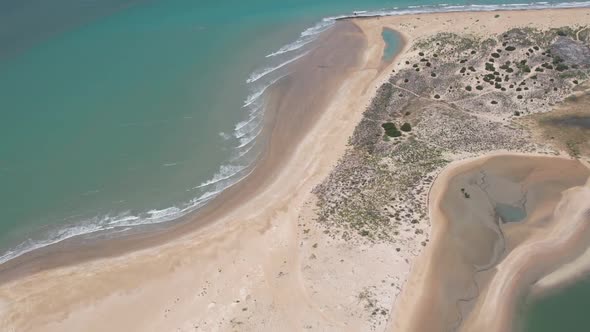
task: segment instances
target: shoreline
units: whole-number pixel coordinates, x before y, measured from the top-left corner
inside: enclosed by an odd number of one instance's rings
[[[288,115],[284,111],[282,116],[278,114],[280,105],[273,105],[273,90],[277,90],[276,86],[271,87],[265,103],[270,112],[265,116],[261,141],[263,145],[261,149],[262,153],[250,174],[234,185],[226,189],[217,197],[203,207],[168,223],[142,226],[130,231],[130,234],[109,238],[108,232],[75,237],[25,253],[0,265],[0,285],[25,275],[49,269],[63,267],[97,259],[114,257],[129,252],[145,249],[178,239],[191,232],[202,232],[217,220],[225,218],[230,211],[244,204],[250,200],[249,196],[259,195],[261,190],[277,180],[278,175],[285,164],[289,162],[289,154],[295,150],[320,115],[325,105],[336,92],[333,86],[337,86],[345,75],[338,73],[333,73],[329,83],[324,88],[323,100],[314,101],[313,109],[297,119],[283,119]],[[312,43],[322,44],[339,29],[335,27],[325,33]],[[296,63],[291,66],[303,68],[313,54],[309,54],[302,59],[303,65]],[[298,128],[292,129],[288,121],[298,121]],[[276,83],[284,83],[286,76]],[[342,21],[340,25],[351,24]],[[280,123],[277,128],[277,118]]]
[[[337,293],[325,294],[306,278],[316,278],[327,289],[346,294],[346,287],[334,282],[339,288],[331,289],[330,272],[341,271],[328,264],[345,264],[351,258],[340,251],[309,251],[325,244],[317,234],[323,229],[314,227],[315,209],[312,189],[331,173],[348,148],[346,140],[361,121],[365,109],[379,88],[399,66],[418,38],[446,29],[461,31],[462,26],[445,26],[447,22],[467,15],[485,17],[490,12],[456,12],[441,14],[387,17],[339,22],[329,33],[338,34],[343,26],[349,28],[344,39],[355,37],[361,51],[344,65],[348,70],[337,67],[325,90],[297,87],[296,79],[286,79],[270,92],[269,103],[279,110],[266,119],[272,131],[263,160],[268,167],[260,167],[241,184],[221,194],[217,207],[202,219],[210,221],[203,225],[182,225],[155,235],[138,236],[135,250],[129,240],[98,243],[86,252],[73,245],[56,250],[52,268],[41,254],[26,268],[0,271],[0,275],[9,277],[0,284],[0,324],[29,330],[55,331],[89,329],[100,331],[113,325],[128,330],[156,331],[175,328],[192,329],[195,323],[188,321],[195,315],[205,316],[200,321],[220,323],[229,328],[268,330],[295,329],[303,321],[309,326],[325,326],[334,330],[361,330],[367,325],[349,325],[341,319],[350,312],[326,310],[325,297],[345,296]],[[430,244],[412,255],[422,254],[405,265],[392,262],[393,247],[384,246],[384,256],[371,263],[395,265],[393,286],[401,290],[392,299],[391,315],[387,323],[390,329],[408,324],[408,317],[415,315],[414,303],[428,291],[422,286],[432,262],[431,252],[444,233],[445,226],[434,221],[429,226]],[[380,33],[384,27],[398,32],[403,42],[402,50],[384,67],[381,59],[385,44]],[[319,55],[321,62],[296,64],[302,76],[310,77],[332,66],[323,66],[323,59],[337,62],[343,58]],[[427,194],[429,220],[438,219],[430,210],[430,200],[441,200],[440,182],[451,179],[438,170]],[[375,274],[375,282],[386,283],[377,272],[352,264],[353,278],[371,278]],[[301,95],[320,93],[324,97],[312,100],[300,109],[300,117],[285,105],[303,103]],[[364,245],[354,249],[358,259],[369,260],[372,247]],[[447,20],[417,28],[417,21],[426,17],[433,21],[440,18]],[[480,30],[483,35],[517,25],[504,22],[490,31]],[[330,270],[315,270],[309,262],[316,259]],[[474,158],[488,158],[492,155],[521,155],[517,153],[495,152]],[[250,323],[253,309],[263,317]],[[546,11],[549,17],[557,11],[562,16],[569,9]],[[346,295],[349,301],[360,303],[362,293],[356,298]],[[517,14],[530,18],[538,14],[522,11]],[[91,256],[105,249],[113,255]],[[243,188],[250,188],[252,194],[244,198]],[[345,52],[355,47],[338,45]],[[470,158],[458,163],[467,168]],[[329,43],[318,49],[329,52]],[[405,29],[396,29],[397,24],[406,24]],[[112,322],[100,320],[113,315]],[[151,322],[143,322],[146,317],[155,317]],[[455,155],[453,160],[466,157]],[[342,243],[334,247],[342,250]]]
[[[100,258],[112,257],[127,251],[138,250],[171,240],[183,233],[207,226],[209,220],[223,217],[216,210],[228,200],[236,201],[232,198],[237,195],[244,182],[254,182],[251,175],[255,175],[269,152],[263,146],[261,155],[248,175],[222,191],[218,196],[202,207],[181,217],[166,222],[136,226],[121,236],[112,236],[115,232],[101,231],[78,235],[58,242],[29,251],[0,264],[0,284],[10,280],[27,271],[38,271],[80,262]],[[468,5],[449,8],[445,5],[429,5],[412,8],[378,11],[370,11],[357,14],[330,17],[335,23],[359,20],[375,20],[409,16],[481,13],[500,12],[517,12],[563,10],[570,10],[590,8],[590,1],[572,4],[567,2],[559,3],[542,3],[503,5]],[[57,262],[48,264],[40,261],[54,255],[67,255],[70,247],[82,248],[82,253],[77,253],[75,257],[64,257]],[[402,45],[411,44],[409,36],[396,29],[385,27],[395,32],[402,41]],[[108,245],[102,245],[103,240],[111,243],[116,247],[128,245],[129,249],[118,251],[111,251],[107,249]],[[403,46],[399,46],[391,63],[406,51]],[[262,131],[260,136],[269,136],[267,124]],[[193,224],[196,219],[206,220],[197,225],[187,226]],[[269,138],[262,138],[263,145],[269,145]],[[311,43],[320,43],[320,40],[315,40]],[[129,242],[146,242],[142,244]],[[329,33],[329,29],[322,34]],[[266,124],[270,121],[265,119]]]
[[[519,4],[465,5],[449,5],[445,4],[413,6],[406,8],[396,8],[389,10],[375,10],[355,12],[338,16],[327,17],[315,25],[305,31],[322,28],[325,23],[332,23],[325,26],[330,27],[335,23],[353,20],[370,20],[384,18],[404,16],[471,13],[504,12],[535,11],[590,8],[590,1],[574,3],[568,2]],[[213,204],[215,199],[201,207],[183,216],[161,223],[132,226],[132,230],[120,232],[125,234],[121,236],[112,234],[120,233],[116,229],[98,231],[76,235],[23,253],[0,264],[0,274],[16,265],[31,260],[36,260],[38,256],[47,256],[44,251],[53,252],[61,252],[60,246],[80,246],[87,242],[102,241],[106,238],[110,241],[116,241],[120,239],[147,239],[162,233],[174,230],[179,227],[184,228],[183,224],[197,218],[201,215],[209,216],[211,208],[206,207]],[[221,194],[232,189],[248,178],[250,173],[227,188],[222,190]],[[258,165],[257,161],[254,167],[250,172],[251,174]],[[291,45],[300,41],[301,38],[286,46]],[[0,284],[4,281],[0,275]],[[102,240],[94,240],[98,237]],[[392,30],[399,34],[397,30]],[[317,40],[311,42],[317,43]],[[265,132],[267,128],[263,128]]]
[[[354,23],[342,22],[317,41],[328,43],[325,39],[339,33],[343,29],[348,41],[342,45],[350,54],[351,40],[359,45],[359,57],[352,63],[344,57],[324,59],[323,52],[332,52],[329,47],[319,48],[318,55],[322,61],[336,61],[333,71],[342,74],[331,76],[332,83],[315,92],[324,92],[325,102],[321,98],[311,101],[315,108],[306,107],[303,111],[312,112],[302,118],[307,119],[295,129],[296,134],[289,128],[294,120],[279,109],[277,115],[268,117],[273,129],[267,151],[254,173],[241,183],[222,193],[220,197],[206,207],[207,212],[201,212],[205,225],[186,224],[159,234],[138,235],[136,239],[114,239],[79,248],[73,253],[74,244],[56,248],[55,252],[46,251],[42,254],[38,252],[31,258],[23,257],[20,262],[12,261],[2,267],[3,282],[0,286],[0,308],[5,308],[8,293],[1,290],[16,290],[30,282],[52,284],[58,275],[74,278],[75,271],[81,269],[101,275],[112,275],[111,269],[125,266],[125,270],[132,270],[141,265],[150,276],[147,281],[142,271],[143,284],[155,282],[168,270],[169,260],[162,266],[158,257],[170,253],[172,261],[178,261],[179,253],[186,253],[187,248],[202,247],[196,251],[205,256],[210,250],[203,246],[216,247],[222,244],[230,246],[226,239],[245,233],[247,238],[255,237],[271,228],[277,213],[284,213],[308,200],[312,187],[325,176],[346,148],[346,132],[351,133],[376,89],[389,75],[387,68],[393,65],[394,57],[389,66],[382,67],[381,58],[385,43],[370,36],[371,44],[367,47],[366,36]],[[88,298],[73,301],[71,297],[58,312],[73,310],[80,301],[87,302]],[[16,323],[11,315],[6,313],[0,320],[6,326]],[[281,91],[271,91],[270,103],[291,97],[276,95]],[[285,172],[306,174],[301,181],[286,176]],[[250,185],[256,194],[245,197],[242,189]],[[198,258],[181,254],[183,262],[194,262]],[[124,287],[132,287],[123,283],[98,298]],[[315,70],[315,66],[310,66],[305,60],[295,66],[307,66],[309,70]],[[21,322],[30,327],[40,328],[35,322]],[[309,159],[313,155],[325,155],[319,160]],[[284,135],[282,139],[276,139],[277,131]],[[268,204],[274,204],[272,208],[258,209]],[[323,137],[324,143],[315,142],[318,137]],[[342,70],[342,66],[350,66],[351,70]],[[280,82],[289,88],[291,82]],[[325,151],[310,153],[309,149]],[[296,190],[292,193],[284,191],[292,188]],[[283,86],[276,90],[289,91]],[[350,93],[359,97],[351,100]],[[17,304],[13,303],[12,309],[16,310]],[[352,27],[358,31],[346,31]],[[128,275],[138,277],[134,272]],[[333,120],[340,124],[335,127]],[[299,98],[295,93],[292,98]],[[101,278],[95,278],[99,283]]]

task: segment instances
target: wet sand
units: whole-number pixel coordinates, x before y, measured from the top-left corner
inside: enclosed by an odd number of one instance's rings
[[[589,217],[578,213],[590,208],[590,187],[587,182],[590,170],[579,161],[556,157],[547,157],[507,154],[496,154],[450,164],[439,176],[432,188],[429,211],[433,222],[433,242],[421,259],[425,265],[412,276],[404,295],[413,298],[404,312],[406,318],[399,321],[398,330],[407,331],[505,331],[510,330],[519,297],[525,294],[532,283],[582,252],[590,244],[587,237],[580,236]],[[525,216],[521,221],[508,221],[499,207],[510,205],[524,210]],[[562,237],[555,240],[557,233]]]

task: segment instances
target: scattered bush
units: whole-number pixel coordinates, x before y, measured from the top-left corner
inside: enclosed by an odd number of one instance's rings
[[[392,137],[398,137],[402,135],[402,134],[397,128],[394,123],[390,122],[385,122],[387,123],[383,123],[382,126],[384,129],[387,136]]]
[[[556,70],[561,72],[562,71],[569,69],[570,68],[566,65],[562,63],[559,63],[558,65],[557,63]]]
[[[435,94],[434,97],[436,99],[440,99],[440,95],[439,94]]]
[[[497,53],[493,53],[490,55],[494,58],[499,58],[500,56],[501,55]]]
[[[411,127],[410,123],[407,122],[405,123],[400,127],[401,131],[408,132],[410,132],[412,128]]]
[[[507,51],[514,51],[516,48],[513,46],[508,46],[504,49]]]
[[[472,87],[471,86],[467,86],[464,88],[468,91],[472,91]]]

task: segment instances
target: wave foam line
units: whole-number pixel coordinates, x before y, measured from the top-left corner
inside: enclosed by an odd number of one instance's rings
[[[267,75],[272,72],[285,66],[295,61],[308,54],[310,52],[305,52],[301,54],[300,54],[295,57],[288,60],[276,66],[272,67],[268,67],[256,72],[252,73],[248,79],[245,81],[248,83],[252,83]]]
[[[240,139],[249,134],[250,134],[262,125],[263,121],[262,116],[262,112],[260,112],[252,117],[251,119],[254,120],[260,118],[257,122],[251,121],[247,121],[249,122],[248,124],[243,126],[239,129],[234,131],[234,136],[238,139]]]
[[[238,149],[248,145],[249,144],[255,140],[261,133],[263,129],[262,126],[261,126],[259,131],[256,134],[249,137],[242,137],[240,140],[240,145],[236,147],[238,148]]]
[[[257,91],[248,96],[245,101],[243,105],[243,107],[247,107],[254,103],[259,97],[261,97],[268,88],[277,82],[281,79],[287,75],[283,75],[274,79]]]
[[[195,187],[192,189],[197,189],[209,186],[218,182],[229,179],[243,171],[247,166],[223,165],[222,164],[219,171],[215,174],[211,180],[206,181]]]
[[[133,227],[157,224],[166,222],[177,219],[199,208],[228,188],[240,182],[253,172],[254,168],[252,170],[238,179],[213,191],[207,192],[197,198],[192,199],[189,203],[181,207],[174,206],[160,210],[156,209],[152,209],[141,215],[132,215],[127,212],[118,215],[114,217],[108,215],[101,217],[92,218],[82,221],[80,225],[61,228],[49,233],[46,239],[40,240],[28,239],[22,242],[14,248],[4,253],[0,256],[0,265],[33,251],[59,243],[72,238],[100,232],[111,231],[121,228],[129,229]],[[251,167],[254,162],[243,168]]]
[[[522,3],[512,4],[499,4],[481,5],[477,4],[463,5],[452,5],[446,4],[432,5],[410,6],[403,8],[393,8],[393,10],[384,10],[360,12],[356,12],[351,15],[345,15],[326,18],[336,20],[358,17],[392,16],[431,13],[460,12],[496,11],[524,10],[543,9],[578,8],[586,8],[590,7],[590,1],[576,2],[566,2],[552,3],[543,1],[543,2]]]

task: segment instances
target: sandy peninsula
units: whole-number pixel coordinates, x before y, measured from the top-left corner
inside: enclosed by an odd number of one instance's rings
[[[69,245],[0,268],[0,324],[6,331],[358,331],[423,331],[424,315],[433,320],[432,331],[453,329],[499,331],[510,329],[513,298],[505,293],[529,288],[533,279],[553,273],[585,251],[584,242],[578,240],[582,215],[575,214],[588,203],[587,157],[567,150],[568,145],[549,142],[522,118],[548,112],[587,80],[587,68],[567,51],[585,52],[589,42],[590,9],[447,13],[342,20],[320,38],[316,49],[293,66],[293,73],[268,94],[268,150],[251,177],[222,196],[189,224],[155,236],[139,237],[132,242],[116,241],[77,251]],[[508,197],[507,206],[523,200],[516,188],[525,182],[539,203],[523,217],[510,223],[500,227],[497,219],[482,215],[482,222],[472,229],[452,205],[479,202],[472,209],[474,215],[490,207],[491,201],[462,182],[479,175],[478,166],[495,175],[494,183],[510,185],[510,192],[499,191],[496,195]],[[385,44],[380,33],[386,28],[397,31],[405,42],[399,55],[388,63],[382,60]],[[468,240],[454,241],[448,237],[465,231],[478,240],[478,250],[466,251]],[[530,264],[536,256],[555,249],[565,253],[541,266]],[[502,319],[491,321],[487,312],[503,303]],[[440,271],[449,287],[441,292],[432,274]],[[452,246],[456,256],[439,257],[441,246]],[[454,271],[434,270],[446,261],[461,267]],[[447,306],[457,298],[464,299],[468,291],[466,305]],[[563,166],[571,170],[563,180],[556,175]],[[561,186],[548,188],[546,182],[559,178]],[[447,309],[426,304],[432,298]],[[555,218],[543,219],[556,210]],[[562,60],[552,64],[556,53]],[[464,261],[465,252],[474,254]]]

